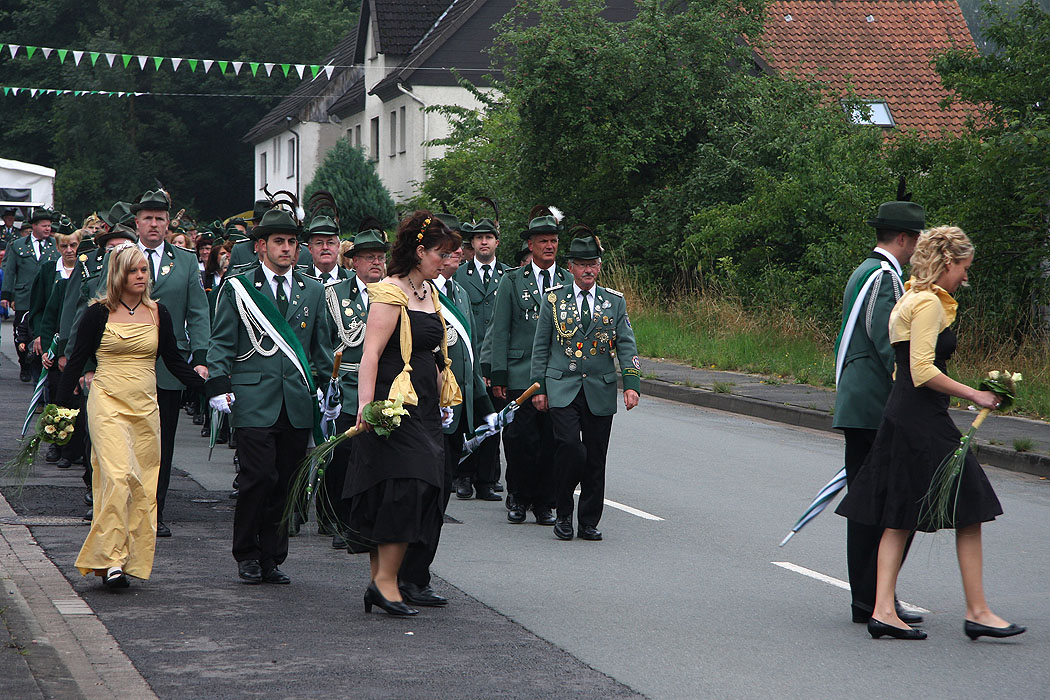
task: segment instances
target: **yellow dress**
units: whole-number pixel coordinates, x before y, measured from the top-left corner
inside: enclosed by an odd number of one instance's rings
[[[127,575],[148,580],[153,566],[157,521],[156,491],[160,464],[160,425],[155,368],[159,338],[157,325],[149,323],[109,323],[105,327],[96,355],[97,367],[87,400],[88,424],[92,447],[93,518],[90,530],[75,563],[82,574],[104,575],[108,567],[121,566]]]

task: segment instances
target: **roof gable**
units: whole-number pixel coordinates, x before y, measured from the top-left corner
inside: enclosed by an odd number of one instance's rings
[[[377,52],[391,55],[402,56],[409,54],[414,47],[449,6],[451,0],[370,0],[374,14],[377,30]]]
[[[794,74],[827,84],[833,93],[844,94],[851,83],[859,97],[886,100],[899,128],[934,137],[944,130],[959,134],[975,107],[956,102],[944,110],[939,103],[949,95],[933,65],[936,55],[955,46],[974,47],[972,37],[956,0],[775,0],[767,7],[767,20],[759,54],[776,72]]]

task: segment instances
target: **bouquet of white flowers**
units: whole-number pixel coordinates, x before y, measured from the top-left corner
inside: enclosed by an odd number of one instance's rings
[[[8,476],[12,476],[23,482],[27,478],[42,442],[65,445],[72,439],[75,419],[79,414],[79,409],[62,408],[54,404],[48,404],[43,410],[37,425],[37,431],[32,437],[23,440],[22,447],[11,461],[7,463],[5,471]]]

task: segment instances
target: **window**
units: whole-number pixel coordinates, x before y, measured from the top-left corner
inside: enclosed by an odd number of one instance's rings
[[[297,160],[296,156],[297,140],[293,138],[288,140],[288,153],[286,175],[289,179],[295,176],[295,164]]]
[[[276,174],[280,170],[281,150],[279,147],[279,139],[275,136],[272,140],[272,149],[275,154],[275,158],[271,165],[273,174]]]
[[[259,155],[259,181],[260,187],[264,187],[268,184],[267,175],[267,153],[264,152]]]
[[[374,162],[379,160],[379,136],[380,130],[379,117],[371,118],[370,125],[370,159]]]
[[[400,146],[399,153],[406,153],[406,145],[407,141],[406,136],[406,106],[401,106],[399,111],[400,113],[400,120],[399,124],[400,130]]]
[[[853,104],[843,103],[843,107],[848,111],[851,121],[855,124],[869,126],[894,127],[895,123],[887,103],[881,99]]]
[[[355,132],[355,145],[359,148],[362,144],[361,126],[360,124],[355,126],[354,130]]]
[[[397,111],[390,111],[389,134],[389,157],[395,157],[397,153]]]

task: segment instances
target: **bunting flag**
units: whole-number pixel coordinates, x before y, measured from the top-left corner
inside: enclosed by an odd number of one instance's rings
[[[225,93],[197,93],[153,92],[117,91],[45,88],[18,86],[0,86],[3,97],[13,97],[27,94],[31,97],[48,96],[71,96],[75,97],[88,96],[123,97],[211,97],[234,98],[274,98],[287,97],[282,94],[247,94]]]

